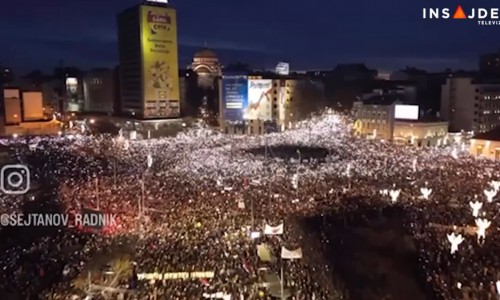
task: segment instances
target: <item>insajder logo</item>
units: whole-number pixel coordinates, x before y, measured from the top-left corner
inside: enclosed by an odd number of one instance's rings
[[[459,4],[452,16],[453,19],[474,19],[478,21],[478,25],[500,25],[499,16],[499,8],[473,8],[466,10],[467,15]],[[423,8],[423,19],[449,19],[451,16],[449,8]]]

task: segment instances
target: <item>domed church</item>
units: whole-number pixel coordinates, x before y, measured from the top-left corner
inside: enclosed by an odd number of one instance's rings
[[[193,61],[191,65],[191,69],[198,74],[198,85],[205,88],[212,88],[214,83],[214,78],[221,75],[221,69],[219,61],[215,53],[211,50],[205,45],[205,47],[198,51],[195,55]]]

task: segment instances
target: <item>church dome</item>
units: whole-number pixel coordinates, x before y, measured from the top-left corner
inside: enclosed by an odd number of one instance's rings
[[[197,52],[194,57],[195,59],[198,58],[208,58],[217,59],[217,57],[213,51],[205,47]]]

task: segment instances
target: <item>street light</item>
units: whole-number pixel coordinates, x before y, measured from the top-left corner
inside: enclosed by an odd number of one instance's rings
[[[142,234],[142,220],[143,212],[145,209],[145,179],[147,170],[151,167],[153,163],[153,159],[151,154],[147,154],[147,169],[143,172],[141,186],[141,198],[139,201],[139,224]]]

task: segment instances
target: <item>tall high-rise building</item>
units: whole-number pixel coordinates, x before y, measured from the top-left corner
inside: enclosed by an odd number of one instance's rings
[[[489,53],[480,55],[479,60],[479,72],[485,75],[499,75],[500,73],[500,50],[496,53]]]
[[[84,111],[94,112],[98,112],[112,114],[114,102],[116,97],[115,92],[116,92],[115,87],[116,82],[115,77],[115,70],[107,69],[93,69],[86,73],[83,78],[84,100],[85,98],[84,107]]]
[[[450,77],[442,87],[441,94],[441,106],[440,115],[444,120],[449,121],[450,131],[454,132],[461,131],[486,132],[500,125],[500,81],[496,79],[489,79],[469,77]]]
[[[118,36],[120,71],[121,112],[142,119],[175,118],[180,117],[179,79],[176,10],[166,4],[153,1],[147,1],[142,4],[127,9],[118,15]]]

